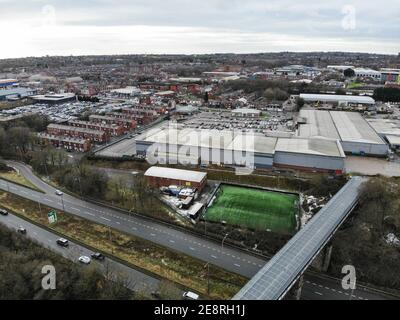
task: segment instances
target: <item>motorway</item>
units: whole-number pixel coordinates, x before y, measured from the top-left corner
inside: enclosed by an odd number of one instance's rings
[[[25,220],[11,214],[0,217],[0,223],[4,225],[10,229],[15,231],[18,227],[23,226],[27,231],[27,237],[35,241],[44,247],[56,253],[61,255],[65,258],[77,263],[80,256],[89,256],[94,252],[89,249],[73,242],[69,241],[69,247],[65,248],[57,245],[56,241],[61,237]],[[112,279],[121,279],[128,288],[135,291],[150,293],[157,290],[159,286],[159,280],[113,260],[107,257],[103,262],[92,261],[90,265],[95,265],[96,268],[106,276]],[[83,265],[82,265],[82,267],[88,267]]]
[[[44,192],[44,194],[0,179],[0,189],[7,191],[25,198],[60,210],[64,210],[69,213],[83,218],[147,240],[157,244],[213,264],[229,271],[234,272],[249,278],[253,277],[266,263],[264,259],[228,246],[222,247],[220,243],[186,232],[176,229],[165,224],[137,216],[129,216],[119,211],[84,201],[64,193],[62,197],[55,195],[55,188],[49,185],[36,176],[27,165],[15,162],[6,163],[18,170],[22,175]],[[303,299],[349,299],[349,296],[344,293],[338,280],[333,282],[324,278],[309,279],[307,274],[303,290]],[[384,299],[388,297],[374,292],[368,292],[364,290],[356,290],[354,294],[356,299]]]

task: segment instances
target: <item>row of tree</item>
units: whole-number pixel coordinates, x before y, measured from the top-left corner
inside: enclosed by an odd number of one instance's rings
[[[127,281],[122,278],[113,277],[113,281],[108,280],[98,271],[94,267],[82,268],[58,255],[54,254],[35,243],[11,231],[0,225],[0,299],[8,299],[23,300],[42,299],[46,300],[53,299],[79,300],[88,299],[131,299],[135,298],[132,291],[126,288]],[[56,275],[56,290],[44,290],[42,287],[42,280],[45,275],[41,273],[44,265],[51,265],[55,267]]]

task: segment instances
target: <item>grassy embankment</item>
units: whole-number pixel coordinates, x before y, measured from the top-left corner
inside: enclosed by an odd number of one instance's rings
[[[42,205],[40,211],[37,203],[0,191],[0,200],[1,206],[39,224],[44,225],[68,237],[85,243],[99,251],[112,255],[133,265],[165,278],[215,299],[230,299],[248,280],[236,274],[230,273],[212,265],[210,267],[210,292],[207,294],[207,272],[206,263],[183,254],[172,251],[139,238],[109,228],[72,215],[60,212],[58,214],[58,223],[49,226],[47,220],[47,212],[51,209]]]

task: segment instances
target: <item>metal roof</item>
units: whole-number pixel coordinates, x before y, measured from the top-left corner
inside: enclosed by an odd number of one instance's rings
[[[298,278],[310,264],[314,258],[319,252],[341,224],[358,201],[359,188],[366,179],[361,177],[354,177],[329,201],[327,205],[306,224],[266,265],[234,296],[233,300],[275,300],[282,299]]]
[[[307,101],[312,101],[333,102],[331,103],[338,102],[358,103],[365,104],[375,104],[375,100],[373,98],[364,96],[341,95],[340,95],[318,94],[300,94],[300,97],[304,99],[307,103]]]
[[[359,113],[355,112],[344,112],[334,111],[330,113],[342,141],[349,142],[354,142],[376,144],[386,144],[379,136],[375,131],[369,124]]]
[[[307,154],[334,157],[338,157],[345,158],[344,152],[338,140],[309,139],[289,138],[279,138],[275,150],[277,152],[285,152]]]
[[[306,124],[301,124],[298,133],[300,137],[321,138],[333,139],[335,140],[340,138],[331,116],[329,112],[327,111],[312,110],[302,109],[299,114],[300,117],[306,119]]]
[[[164,167],[158,167],[154,166],[145,171],[145,176],[162,178],[178,180],[195,182],[200,183],[207,175],[207,173],[195,171],[184,170]]]

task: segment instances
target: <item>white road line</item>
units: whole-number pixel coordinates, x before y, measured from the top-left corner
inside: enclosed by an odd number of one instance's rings
[[[153,237],[157,236],[153,233],[149,234]]]
[[[240,265],[238,264],[234,264],[235,266],[240,268]]]
[[[318,295],[323,296],[323,294],[319,292],[315,292],[317,291],[313,292]]]
[[[170,243],[175,243],[175,241],[173,240],[169,240]]]
[[[106,221],[111,222],[111,220],[107,218],[100,216],[100,218]]]
[[[96,216],[93,214],[85,211],[84,214],[92,216]]]
[[[211,255],[212,258],[217,259],[218,259],[215,255]]]

